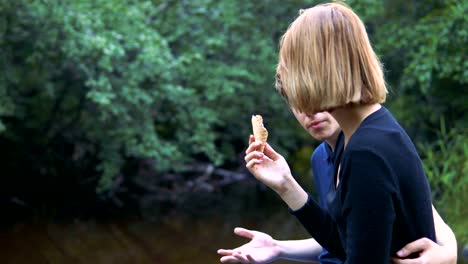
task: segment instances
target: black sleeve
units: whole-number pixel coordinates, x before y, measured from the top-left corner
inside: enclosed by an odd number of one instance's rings
[[[345,253],[339,235],[337,226],[327,211],[322,208],[313,199],[309,193],[307,204],[295,211],[289,210],[291,214],[295,216],[301,223],[312,237],[323,247],[325,248],[335,256],[344,261],[345,257]]]
[[[395,195],[395,185],[391,174],[392,170],[381,156],[369,151],[353,151],[348,157],[348,159],[342,161],[342,188],[344,196],[342,196],[342,208],[343,218],[346,225],[346,231],[345,235],[346,245],[346,264],[357,263],[361,264],[366,263],[389,263],[390,259],[393,225],[395,218],[395,212],[392,199]]]

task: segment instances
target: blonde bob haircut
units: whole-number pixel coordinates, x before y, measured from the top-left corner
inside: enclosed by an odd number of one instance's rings
[[[276,88],[286,100],[290,107],[301,112],[310,113],[329,111],[351,104],[361,104],[384,103],[387,92],[381,63],[372,48],[364,25],[357,15],[348,7],[341,3],[329,3],[315,6],[305,10],[301,10],[298,17],[293,22],[280,40],[279,61],[276,74]]]

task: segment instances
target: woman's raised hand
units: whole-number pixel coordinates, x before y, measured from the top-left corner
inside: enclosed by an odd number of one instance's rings
[[[267,142],[263,153],[258,151],[262,143],[259,141],[255,141],[254,135],[250,135],[249,141],[249,145],[246,151],[245,161],[247,169],[254,175],[256,179],[262,182],[278,193],[284,191],[285,186],[292,177],[290,169],[284,157],[278,154]]]

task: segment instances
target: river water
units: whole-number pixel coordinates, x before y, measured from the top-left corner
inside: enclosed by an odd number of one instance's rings
[[[215,252],[220,248],[234,248],[248,241],[247,239],[235,236],[233,232],[234,227],[240,226],[269,233],[280,239],[293,239],[306,238],[307,234],[294,217],[289,215],[286,207],[274,193],[251,183],[238,188],[226,189],[214,194],[196,194],[186,197],[185,201],[170,210],[157,209],[144,215],[103,220],[96,219],[48,220],[21,221],[0,229],[0,263],[8,264],[37,263],[91,263],[95,264],[120,263],[137,263],[141,264],[152,263],[164,264],[207,263],[219,263],[220,256]],[[278,261],[277,263],[294,263],[286,261]]]
[[[233,224],[221,218],[205,221],[196,221],[185,219],[167,219],[162,223],[152,223],[140,221],[123,221],[111,223],[99,223],[94,221],[67,223],[17,224],[11,231],[1,233],[1,263],[126,263],[219,263],[219,257],[216,253],[217,248],[230,248],[247,241],[246,239],[236,238],[232,233]],[[243,222],[243,226],[249,226],[248,222]]]
[[[234,227],[241,226],[246,228],[259,230],[270,234],[278,239],[301,239],[309,237],[306,232],[294,217],[289,214],[285,205],[270,191],[253,184],[246,184],[239,188],[223,191],[215,195],[195,195],[171,210],[159,210],[153,215],[137,216],[104,220],[90,219],[77,219],[65,221],[49,220],[22,221],[0,229],[0,263],[9,264],[91,263],[96,264],[118,263],[158,264],[219,263],[220,256],[215,252],[220,248],[233,248],[247,242],[247,239],[235,236],[233,232]],[[276,264],[297,263],[289,261],[277,261]],[[459,263],[466,263],[460,259]]]

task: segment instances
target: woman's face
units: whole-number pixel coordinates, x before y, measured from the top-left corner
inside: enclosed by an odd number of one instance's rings
[[[329,112],[319,112],[315,114],[311,115],[306,114],[302,112],[292,109],[293,114],[304,129],[313,137],[317,140],[322,141],[332,139],[337,136],[340,131],[340,127],[336,120],[332,116]]]

